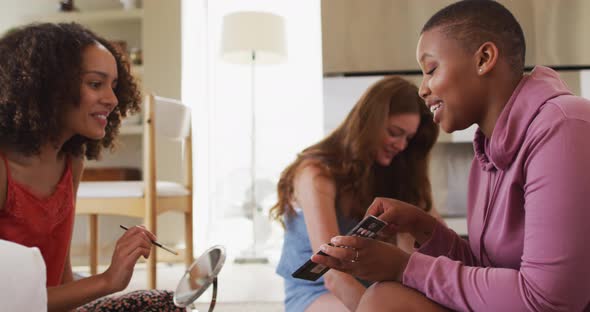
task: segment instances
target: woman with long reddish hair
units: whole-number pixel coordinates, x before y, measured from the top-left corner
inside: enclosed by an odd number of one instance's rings
[[[274,218],[284,225],[286,231],[282,254],[277,271],[285,280],[286,297],[285,302],[286,311],[346,311],[355,309],[368,284],[344,273],[332,270],[316,281],[312,282],[293,278],[291,274],[325,243],[335,236],[349,231],[365,214],[367,208],[375,197],[382,196],[397,198],[414,204],[426,211],[435,214],[428,175],[429,154],[437,138],[438,131],[424,102],[419,96],[417,87],[400,77],[392,76],[379,80],[365,92],[340,126],[324,139],[302,151],[293,163],[284,170],[278,185],[278,201],[271,211]],[[407,250],[412,249],[413,241],[408,237],[397,236],[392,242]]]

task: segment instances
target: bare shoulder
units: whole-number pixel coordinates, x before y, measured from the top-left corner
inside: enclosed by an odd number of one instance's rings
[[[302,163],[299,167],[295,176],[294,182],[295,192],[298,193],[311,191],[333,196],[335,196],[336,188],[334,180],[318,162],[307,161]]]
[[[440,222],[444,224],[446,224],[444,220],[439,212],[434,205],[432,207],[428,213],[429,214]]]
[[[71,161],[72,169],[72,178],[73,176],[74,185],[77,187],[81,179],[83,173],[84,167],[84,157],[82,156],[79,157],[75,156],[76,157],[72,157]]]
[[[0,211],[4,209],[4,204],[6,199],[7,187],[7,173],[4,161],[3,159],[0,159]],[[0,151],[1,154],[4,151]]]

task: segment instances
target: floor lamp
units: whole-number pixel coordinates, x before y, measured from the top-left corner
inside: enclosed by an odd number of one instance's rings
[[[224,16],[223,20],[221,44],[221,55],[224,60],[229,63],[250,65],[251,77],[250,85],[251,99],[251,135],[250,192],[250,206],[252,214],[253,243],[250,250],[246,250],[240,257],[236,258],[236,263],[266,263],[269,259],[257,253],[257,246],[256,221],[259,210],[256,197],[256,134],[255,69],[257,65],[276,64],[284,62],[286,58],[285,27],[283,18],[272,13],[247,11],[232,13]]]

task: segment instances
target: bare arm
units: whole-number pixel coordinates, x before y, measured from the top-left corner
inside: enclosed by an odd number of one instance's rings
[[[155,236],[149,232],[144,228],[136,226],[125,232],[117,242],[110,266],[106,271],[100,274],[56,287],[48,288],[48,311],[63,311],[72,309],[96,299],[115,292],[120,291],[126,288],[131,278],[136,263],[140,256],[148,258],[151,248],[151,240],[156,240]]]
[[[298,174],[294,182],[296,200],[303,211],[312,249],[318,251],[321,245],[329,242],[331,238],[340,234],[338,226],[335,203],[336,197],[336,189],[333,180],[320,175],[320,170],[316,167],[312,165],[308,165]],[[366,288],[351,275],[333,270],[330,270],[324,275],[325,287],[353,312],[356,308]]]
[[[63,269],[61,284],[63,285],[68,283],[73,282],[73,273],[70,258],[70,252],[68,248],[68,251],[66,261],[64,267],[64,271]]]
[[[1,212],[4,208],[4,204],[6,199],[7,181],[7,177],[5,165],[3,159],[2,160],[0,156],[0,210]],[[4,151],[0,151],[1,154]]]
[[[440,223],[445,224],[445,222],[444,220],[434,205],[428,212],[428,214],[429,214],[439,221]]]
[[[86,303],[114,292],[113,290],[108,287],[108,283],[103,274],[99,274],[94,276],[77,281],[55,287],[48,288],[48,312],[72,310]]]

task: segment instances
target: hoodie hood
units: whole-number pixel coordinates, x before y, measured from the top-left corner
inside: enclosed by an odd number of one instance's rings
[[[563,95],[571,95],[572,93],[554,70],[541,66],[536,66],[530,74],[523,77],[505,106],[496,123],[490,140],[478,129],[474,140],[475,155],[484,170],[488,171],[494,168],[505,170],[510,167],[524,140],[527,129],[543,105],[551,99]]]

